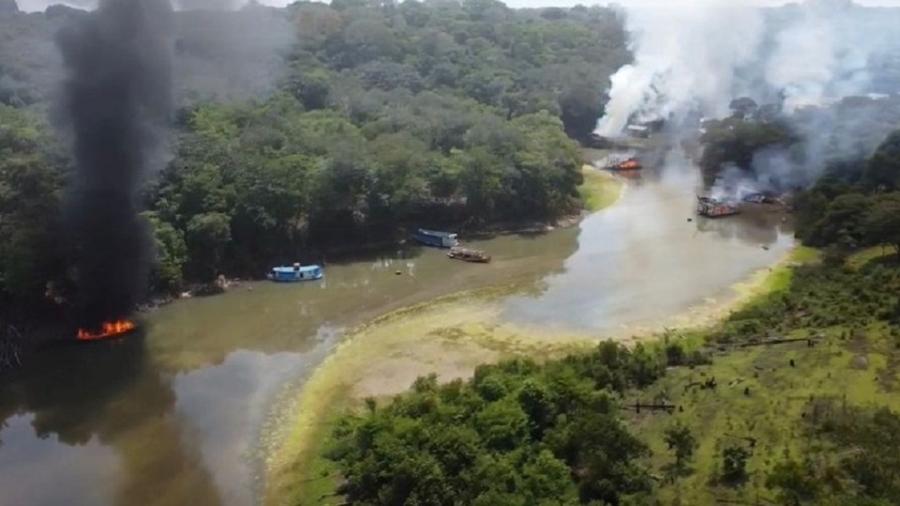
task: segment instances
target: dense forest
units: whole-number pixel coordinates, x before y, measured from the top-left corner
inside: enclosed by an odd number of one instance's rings
[[[463,2],[370,2],[296,3],[284,10],[252,6],[237,12],[177,12],[176,68],[189,77],[178,81],[178,110],[174,110],[171,155],[147,180],[141,199],[155,240],[157,261],[147,288],[162,292],[178,291],[188,282],[209,281],[219,274],[257,276],[274,262],[313,258],[313,252],[392,239],[409,227],[429,225],[468,230],[499,222],[547,221],[579,211],[580,157],[575,140],[589,135],[598,119],[608,76],[629,59],[620,16],[612,10],[596,8],[513,10],[494,0],[470,0]],[[42,14],[0,13],[4,43],[0,53],[0,228],[7,239],[0,248],[0,300],[8,317],[41,311],[57,314],[72,281],[61,217],[66,209],[63,185],[71,169],[64,143],[49,122],[57,73],[53,33],[81,11],[57,6]],[[237,64],[222,54],[221,41],[205,35],[257,30],[247,41],[268,36],[279,41],[277,49],[248,47]],[[246,64],[248,76],[215,75],[218,66],[229,72]],[[266,78],[240,89],[255,71]],[[272,34],[287,27],[286,42]]]
[[[762,494],[768,504],[894,505],[900,491],[897,432],[900,422],[896,404],[850,405],[838,395],[846,373],[834,369],[798,407],[783,411],[778,405],[809,372],[794,371],[777,349],[756,353],[730,351],[740,359],[721,357],[726,341],[735,351],[753,343],[766,333],[827,334],[840,343],[820,353],[790,353],[792,360],[816,362],[829,355],[854,356],[846,350],[866,345],[885,354],[894,375],[900,342],[900,302],[897,298],[900,269],[895,265],[872,265],[853,275],[822,264],[803,268],[788,289],[733,316],[721,327],[699,338],[679,338],[629,351],[611,342],[601,344],[596,351],[542,364],[518,360],[480,368],[472,380],[439,386],[430,378],[418,379],[411,392],[382,404],[370,401],[367,412],[347,416],[338,424],[326,455],[335,461],[344,479],[338,491],[355,504],[486,504],[537,505],[592,504],[712,504],[711,497],[753,501]],[[625,414],[630,402],[641,398],[672,407],[674,413]],[[894,392],[893,383],[880,385],[879,401]],[[788,372],[759,373],[762,362]],[[847,329],[880,328],[866,335],[857,329],[849,340]],[[743,382],[735,394],[725,380]],[[808,310],[810,316],[798,319],[790,315]],[[788,373],[788,380],[774,378]]]
[[[700,166],[710,187],[734,170],[743,180],[763,181],[792,194],[798,239],[817,250],[798,250],[796,264],[772,274],[772,289],[710,329],[669,332],[631,350],[610,341],[592,351],[544,361],[518,359],[478,368],[471,380],[439,385],[433,377],[418,379],[408,393],[390,399],[375,399],[339,418],[321,454],[335,475],[312,476],[300,473],[303,480],[333,479],[333,494],[354,504],[658,505],[675,504],[894,505],[900,493],[897,386],[900,355],[900,143],[899,133],[883,136],[900,124],[898,100],[854,97],[822,108],[809,108],[790,115],[736,99],[731,117],[702,122]],[[781,174],[771,171],[775,155],[784,161]]]

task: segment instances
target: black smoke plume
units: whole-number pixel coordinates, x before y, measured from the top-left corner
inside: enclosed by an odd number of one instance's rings
[[[71,134],[75,170],[67,191],[67,226],[72,238],[80,327],[95,328],[102,322],[127,316],[134,308],[146,283],[152,249],[147,225],[140,218],[140,188],[147,172],[159,159],[164,140],[165,127],[171,116],[171,57],[173,45],[173,11],[168,0],[103,0],[96,11],[78,17],[57,36],[57,44],[62,54],[67,73],[63,86],[60,107],[65,129]]]

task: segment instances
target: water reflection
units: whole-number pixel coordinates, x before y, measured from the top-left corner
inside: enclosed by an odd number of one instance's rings
[[[181,505],[252,504],[259,431],[278,386],[308,373],[340,340],[343,329],[394,309],[457,291],[501,284],[514,284],[519,291],[503,303],[510,320],[584,328],[598,331],[673,313],[719,292],[748,273],[777,259],[792,243],[788,229],[773,216],[749,214],[717,222],[693,219],[695,181],[678,171],[633,182],[618,206],[590,217],[579,227],[540,234],[507,235],[471,241],[469,245],[492,253],[492,264],[479,265],[447,260],[444,252],[412,245],[371,256],[327,264],[325,280],[295,285],[247,283],[222,296],[179,301],[146,316],[145,335],[132,336],[120,342],[49,348],[0,383],[0,504]]]
[[[119,480],[118,460],[115,451],[99,442],[95,436],[79,446],[61,445],[57,437],[53,435],[37,439],[33,429],[34,414],[15,415],[7,419],[0,432],[0,437],[5,441],[3,449],[6,460],[16,465],[0,466],[3,477],[3,491],[0,503],[6,505],[113,504],[115,497],[115,485]],[[44,483],[35,483],[35,477],[45,477]],[[83,466],[83,462],[91,462],[91,467]]]
[[[221,366],[180,374],[174,378],[173,387],[178,394],[175,410],[178,419],[183,420],[182,433],[198,447],[204,467],[210,470],[216,488],[225,504],[252,504],[255,484],[253,467],[259,456],[255,450],[257,442],[255,437],[250,437],[262,424],[268,411],[268,404],[279,387],[292,379],[310,364],[310,357],[288,352],[268,355],[257,352],[239,351],[231,354]]]
[[[252,504],[260,456],[256,452],[260,427],[279,386],[309,373],[340,340],[342,329],[393,309],[456,291],[507,282],[533,283],[546,273],[562,270],[563,260],[576,250],[576,229],[535,236],[504,236],[472,243],[493,252],[495,261],[488,266],[449,261],[443,251],[409,246],[396,251],[357,260],[329,263],[324,281],[294,285],[248,283],[222,296],[180,301],[146,316],[144,335],[134,335],[122,341],[51,347],[34,357],[22,369],[0,379],[0,461],[0,504],[175,505]]]
[[[738,239],[750,244],[770,246],[778,242],[782,236],[793,234],[793,226],[781,207],[763,204],[745,206],[741,214],[723,219],[696,219],[696,228],[699,233],[714,233],[724,239]]]
[[[624,328],[656,326],[662,315],[674,315],[712,299],[726,296],[729,287],[758,269],[773,263],[793,245],[792,233],[782,214],[761,208],[732,218],[713,220],[695,217],[696,194],[699,186],[695,171],[672,170],[661,174],[645,173],[641,181],[630,184],[621,202],[611,209],[591,216],[581,225],[578,251],[565,261],[565,273],[547,277],[540,292],[512,297],[505,303],[504,317],[509,320],[538,325],[613,334]]]
[[[168,380],[157,372],[145,352],[143,335],[133,335],[123,341],[94,343],[89,346],[56,346],[43,351],[41,362],[27,365],[0,390],[0,413],[20,415],[0,435],[5,442],[0,454],[0,484],[4,490],[16,490],[18,496],[27,499],[17,504],[55,504],[60,491],[68,498],[62,504],[90,504],[99,497],[112,498],[111,504],[218,504],[218,494],[192,445],[183,441],[177,420],[171,414],[176,399]],[[15,480],[13,470],[32,465],[41,470],[28,478]],[[115,455],[118,479],[112,480],[103,470],[108,469],[111,455]],[[27,413],[34,436],[27,435],[21,429],[21,415]],[[61,464],[69,456],[80,464],[74,468]],[[147,487],[148,479],[157,482],[153,490]],[[12,445],[19,451],[6,451],[11,437]],[[58,442],[50,446],[51,436]]]

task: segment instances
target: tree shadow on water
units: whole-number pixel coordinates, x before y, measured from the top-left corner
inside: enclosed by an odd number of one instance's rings
[[[85,446],[93,439],[115,451],[120,479],[115,485],[115,504],[217,504],[221,502],[213,482],[197,450],[186,437],[174,412],[176,397],[167,378],[155,368],[146,351],[143,332],[139,330],[121,339],[86,343],[76,342],[56,343],[39,350],[18,370],[7,373],[0,387],[0,424],[16,415],[31,414],[34,435],[45,443],[54,434],[60,448]],[[17,484],[28,488],[46,483],[48,476],[36,477],[34,484]],[[88,459],[80,463],[89,469],[93,463]],[[40,462],[22,462],[16,464],[33,465]]]

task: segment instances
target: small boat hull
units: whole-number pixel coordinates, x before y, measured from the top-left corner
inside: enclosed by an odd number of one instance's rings
[[[473,263],[490,263],[491,260],[491,256],[484,252],[479,250],[473,250],[462,248],[452,248],[447,255],[449,258]]]
[[[710,218],[719,218],[736,215],[740,213],[740,209],[735,205],[707,197],[698,197],[697,215],[698,215]]]
[[[631,173],[639,171],[644,167],[642,165],[636,158],[632,157],[627,159],[613,162],[609,164],[606,168],[611,171],[623,173]]]
[[[272,281],[282,283],[290,283],[319,280],[324,277],[324,271],[322,267],[318,265],[301,266],[297,265],[295,266],[285,266],[273,268],[268,274],[268,278]]]

